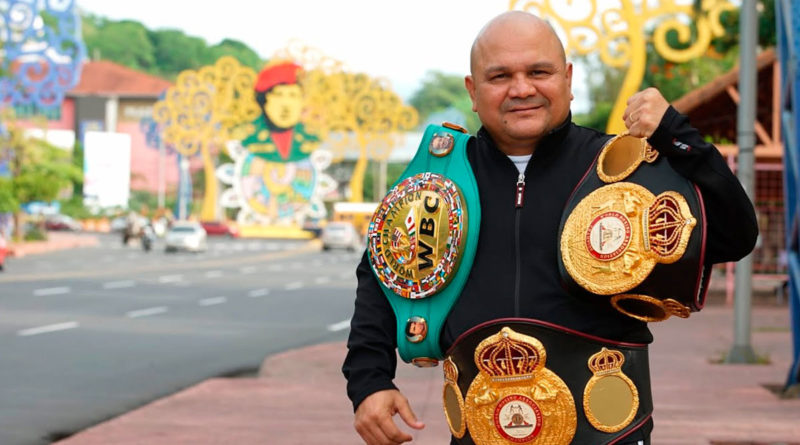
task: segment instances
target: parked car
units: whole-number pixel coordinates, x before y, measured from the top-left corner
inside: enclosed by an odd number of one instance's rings
[[[208,236],[219,236],[238,237],[239,235],[237,228],[233,225],[224,222],[218,221],[207,221],[199,223],[205,229]]]
[[[185,250],[194,252],[198,252],[207,250],[207,233],[200,223],[191,221],[179,221],[174,223],[168,230],[165,236],[165,252],[173,252],[179,250]]]
[[[83,229],[82,224],[69,216],[60,214],[47,216],[45,219],[45,227],[47,230],[62,231],[80,231]]]
[[[328,250],[334,248],[342,248],[351,251],[356,251],[364,248],[364,241],[352,223],[339,221],[330,222],[322,229],[321,236],[323,250]]]
[[[0,236],[0,271],[4,270],[5,259],[8,253],[8,248],[7,243],[5,239],[1,233]]]

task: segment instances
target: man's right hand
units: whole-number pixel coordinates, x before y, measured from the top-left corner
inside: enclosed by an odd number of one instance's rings
[[[394,389],[379,391],[372,394],[362,401],[355,412],[355,428],[367,445],[396,445],[411,441],[412,436],[400,430],[392,419],[395,414],[399,414],[405,423],[413,429],[424,429],[424,423],[418,421],[407,400],[399,391]]]

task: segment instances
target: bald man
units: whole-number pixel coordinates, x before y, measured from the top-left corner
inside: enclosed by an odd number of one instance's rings
[[[477,345],[468,338],[476,330],[500,320],[537,320],[543,335],[580,337],[583,343],[605,341],[612,349],[635,344],[642,351],[653,339],[646,323],[619,313],[606,301],[577,298],[564,288],[559,270],[559,223],[572,193],[611,136],[573,124],[570,109],[573,70],[554,31],[544,20],[519,10],[496,16],[479,33],[470,50],[471,72],[464,82],[483,127],[467,144],[467,157],[478,186],[481,212],[480,233],[470,275],[443,324],[438,344],[451,358],[466,357],[469,363],[474,352],[459,350],[464,344]],[[482,392],[450,398],[450,404],[466,403],[466,408],[447,407],[453,444],[545,443],[618,444],[648,443],[652,428],[649,377],[645,354],[642,376],[629,376],[638,389],[636,420],[626,419],[623,426],[591,423],[580,404],[581,394],[572,390],[573,402],[546,409],[548,401],[557,400],[562,379],[574,378],[565,376],[537,380],[529,394],[499,399],[488,380]],[[630,135],[645,138],[678,173],[696,184],[705,198],[708,231],[705,264],[739,260],[753,249],[757,233],[755,214],[749,199],[719,153],[652,87],[633,95],[623,116]],[[346,358],[343,367],[348,393],[355,410],[355,429],[368,445],[398,444],[411,441],[413,435],[397,426],[395,414],[412,430],[425,428],[393,381],[396,365],[397,330],[395,315],[379,285],[365,254],[357,270],[358,286]],[[547,366],[564,365],[567,372],[580,374],[583,386],[590,375],[585,356],[570,363],[569,353],[580,348],[559,337],[555,344],[563,340],[564,348],[547,349]],[[544,354],[533,341],[512,338],[518,355],[513,359],[532,367],[543,365],[530,357]],[[472,415],[487,406],[497,407],[486,415]],[[510,372],[503,364],[498,372]]]

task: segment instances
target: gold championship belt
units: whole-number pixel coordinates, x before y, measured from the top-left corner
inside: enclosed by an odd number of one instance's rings
[[[453,181],[440,174],[425,172],[405,179],[391,190],[373,216],[368,237],[372,266],[379,281],[396,294],[404,298],[415,299],[428,297],[440,291],[447,285],[457,269],[466,236],[464,232],[467,217],[460,191]]]
[[[457,443],[464,445],[505,445],[509,444],[564,445],[575,443],[595,445],[613,443],[644,426],[652,414],[647,348],[644,344],[616,343],[536,320],[509,319],[490,322],[468,331],[455,342],[443,364],[444,380],[443,401],[446,420]]]
[[[696,186],[678,174],[645,140],[625,134],[614,137],[603,147],[597,159],[573,193],[562,218],[560,245],[561,273],[574,292],[611,297],[611,304],[622,313],[646,322],[664,320],[673,315],[684,318],[703,307],[709,276],[703,265],[705,238],[705,224],[702,198]]]

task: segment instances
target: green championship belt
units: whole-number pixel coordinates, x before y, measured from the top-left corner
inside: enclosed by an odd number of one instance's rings
[[[458,298],[470,272],[477,245],[480,222],[480,206],[477,184],[469,163],[466,150],[470,136],[460,127],[446,123],[442,126],[430,125],[426,130],[417,153],[373,215],[368,232],[368,251],[371,266],[395,313],[397,324],[397,345],[401,358],[418,366],[435,366],[444,355],[439,346],[441,328],[451,308]]]

